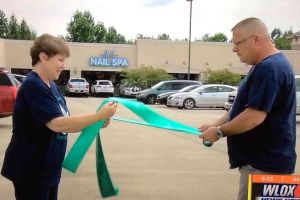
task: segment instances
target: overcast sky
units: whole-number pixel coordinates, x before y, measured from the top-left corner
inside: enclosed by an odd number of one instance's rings
[[[66,28],[76,10],[82,11],[86,10],[90,11],[96,22],[102,21],[106,28],[113,25],[119,33],[125,36],[127,40],[136,38],[137,34],[139,33],[145,36],[156,36],[163,33],[168,33],[171,39],[181,39],[188,38],[189,32],[189,21],[190,3],[185,0],[84,0],[0,0],[0,9],[3,10],[8,19],[13,12],[19,21],[24,18],[30,27],[37,32],[37,36],[43,33],[49,33],[55,35],[67,35]],[[193,0],[192,21],[192,41],[196,38],[200,38],[206,33],[212,35],[218,32],[225,33],[231,40],[231,34],[230,30],[236,23],[245,18],[250,17],[257,17],[266,22],[270,32],[275,28],[279,28],[283,31],[287,30],[291,28],[295,32],[300,31],[300,0]]]

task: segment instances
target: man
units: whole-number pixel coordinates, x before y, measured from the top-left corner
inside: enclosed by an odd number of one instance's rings
[[[203,125],[198,129],[204,133],[200,137],[206,141],[215,142],[223,137],[227,137],[228,152],[230,165],[230,168],[239,168],[240,174],[240,187],[238,197],[239,200],[247,200],[247,181],[248,175],[253,173],[266,174],[290,174],[294,172],[296,160],[295,144],[296,138],[296,104],[295,83],[294,74],[290,65],[284,55],[275,48],[271,40],[266,26],[260,19],[254,18],[248,18],[236,24],[232,29],[233,37],[233,50],[239,57],[241,62],[245,63],[252,66],[248,74],[239,87],[235,101],[231,110],[213,124],[207,124]]]

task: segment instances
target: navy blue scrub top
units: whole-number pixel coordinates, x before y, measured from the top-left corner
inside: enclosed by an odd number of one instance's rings
[[[67,142],[67,133],[56,133],[46,127],[46,123],[55,118],[63,116],[68,116],[69,114],[64,97],[60,93],[58,88],[54,82],[50,82],[50,88],[41,80],[37,73],[33,72],[30,72],[20,88],[18,92],[13,114],[13,132],[11,140],[7,149],[1,173],[5,177],[16,183],[31,182],[48,185],[55,185],[59,183],[61,175],[62,164],[65,154]]]
[[[247,108],[252,108],[258,110],[267,112],[266,119],[258,126],[242,134],[235,135],[227,137],[229,160],[232,168],[234,168],[249,164],[253,167],[267,172],[282,173],[293,173],[295,168],[296,160],[295,144],[296,142],[296,100],[295,77],[291,67],[287,60],[282,53],[276,53],[266,58],[250,70],[247,76],[242,82],[239,87],[237,96],[230,112],[230,120],[234,118]]]

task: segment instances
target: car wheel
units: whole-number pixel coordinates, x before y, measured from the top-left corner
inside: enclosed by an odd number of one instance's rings
[[[148,104],[155,104],[156,100],[156,95],[150,95],[148,96],[147,97],[145,103]]]
[[[193,99],[189,98],[187,99],[185,99],[183,103],[183,107],[186,109],[193,109],[195,106],[195,101]]]

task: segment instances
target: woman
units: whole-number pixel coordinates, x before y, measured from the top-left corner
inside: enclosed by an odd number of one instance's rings
[[[117,104],[112,103],[106,104],[97,113],[73,116],[69,116],[69,112],[64,98],[53,81],[57,80],[64,67],[65,58],[69,56],[69,49],[64,41],[48,34],[44,34],[36,39],[30,51],[33,69],[27,76],[18,93],[13,114],[13,132],[11,140],[6,152],[1,173],[5,177],[12,181],[15,189],[15,196],[17,200],[57,200],[58,185],[61,177],[62,164],[65,154],[67,142],[67,133],[80,132],[83,128],[100,120],[106,120],[105,127],[109,124],[109,118],[113,116],[117,108]]]

